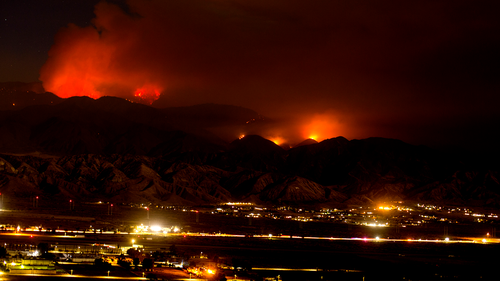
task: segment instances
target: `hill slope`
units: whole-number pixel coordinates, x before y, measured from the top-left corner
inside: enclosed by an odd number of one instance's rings
[[[492,206],[500,205],[499,171],[470,166],[432,149],[408,144],[394,139],[374,138],[351,140],[340,137],[317,142],[308,139],[288,151],[257,135],[252,135],[226,143],[216,133],[218,129],[227,132],[253,122],[260,122],[260,116],[254,111],[240,107],[208,104],[183,108],[158,109],[113,97],[105,97],[95,100],[84,97],[60,99],[48,93],[41,95],[21,89],[24,85],[1,85],[0,95],[22,99],[37,95],[34,103],[21,106],[11,106],[0,112],[0,154],[0,182],[0,193],[15,197],[45,196],[86,200],[174,204],[202,204],[237,200],[274,204],[354,204],[393,200],[413,200],[460,204],[486,204]]]

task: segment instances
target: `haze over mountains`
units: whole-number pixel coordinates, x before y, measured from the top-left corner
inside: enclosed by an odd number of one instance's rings
[[[100,200],[104,201],[186,205],[236,201],[244,201],[266,204],[317,204],[328,205],[363,204],[397,200],[423,201],[451,204],[499,206],[500,200],[499,171],[472,166],[428,147],[411,145],[394,139],[374,138],[351,140],[339,137],[318,142],[307,140],[290,149],[285,149],[257,135],[248,135],[238,140],[240,132],[258,132],[259,126],[269,121],[252,110],[233,106],[209,104],[188,107],[159,109],[113,97],[105,97],[95,100],[84,97],[62,99],[49,93],[36,94],[29,85],[0,84],[0,193],[13,197],[44,196],[54,198],[69,198],[77,200]]]

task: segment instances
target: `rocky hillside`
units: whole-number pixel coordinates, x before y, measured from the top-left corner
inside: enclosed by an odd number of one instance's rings
[[[179,150],[159,156],[127,155],[115,154],[109,155],[83,154],[60,157],[43,157],[11,155],[0,155],[0,192],[8,196],[23,198],[35,196],[50,196],[83,200],[99,200],[117,202],[127,202],[187,205],[234,201],[249,201],[257,203],[310,204],[320,203],[329,204],[357,204],[391,200],[411,200],[468,205],[485,204],[495,207],[500,201],[500,185],[498,171],[476,171],[458,162],[452,161],[425,147],[415,147],[396,140],[375,138],[349,141],[343,138],[330,139],[319,143],[298,147],[287,151],[257,136],[250,136],[230,145],[227,149],[215,152]]]

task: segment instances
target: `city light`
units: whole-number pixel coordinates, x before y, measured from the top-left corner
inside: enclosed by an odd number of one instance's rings
[[[162,230],[162,227],[157,225],[152,226],[150,227],[151,231],[158,232]]]

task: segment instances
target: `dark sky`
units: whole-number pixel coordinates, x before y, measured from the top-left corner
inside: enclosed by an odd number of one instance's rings
[[[207,0],[174,1],[148,0],[102,2],[85,0],[43,1],[2,0],[0,4],[0,81],[43,81],[45,89],[64,97],[85,94],[94,96],[111,95],[133,98],[135,94],[152,95],[157,91],[163,93],[154,105],[163,107],[211,103],[231,104],[253,109],[276,120],[276,125],[269,129],[266,137],[294,141],[315,135],[319,140],[342,135],[350,139],[374,136],[398,138],[411,143],[466,148],[472,151],[498,151],[499,136],[500,44],[500,1],[381,1]]]

